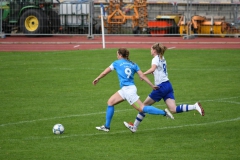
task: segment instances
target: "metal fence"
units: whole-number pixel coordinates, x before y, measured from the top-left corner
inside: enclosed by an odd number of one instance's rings
[[[1,0],[0,8],[1,12],[1,35],[3,31],[5,35],[27,35],[31,36],[48,35],[53,35],[62,34],[60,35],[69,34],[87,34],[90,38],[92,35],[92,29],[96,23],[93,20],[94,2],[90,0],[73,0],[69,1],[49,0]]]
[[[59,0],[1,0],[0,5],[0,31],[1,37],[12,35],[25,35],[29,36],[50,35],[86,35],[89,39],[101,34],[101,14],[100,10],[102,5],[104,8],[104,13],[103,17],[104,27],[104,33],[107,35],[135,35],[162,36],[181,36],[185,35],[210,36],[239,36],[240,32],[240,0],[214,0],[210,1],[184,0],[180,0],[176,2],[169,0],[162,1],[160,0],[105,0],[67,0],[63,1]]]
[[[120,1],[113,3],[105,3],[105,9],[108,14],[105,20],[105,33],[110,34],[141,34],[155,36],[172,36],[187,35],[210,36],[222,36],[220,37],[239,35],[240,31],[240,11],[239,9],[240,1],[216,1],[200,1],[202,2],[191,0],[172,2],[174,1],[147,1],[141,0],[143,1],[134,1],[134,3],[125,3]],[[95,3],[95,17],[99,14],[98,9]],[[121,20],[124,19],[124,15],[126,15],[126,21]],[[137,22],[135,15],[139,16]],[[133,9],[135,8],[139,9],[136,11]],[[117,6],[119,4],[121,9]]]

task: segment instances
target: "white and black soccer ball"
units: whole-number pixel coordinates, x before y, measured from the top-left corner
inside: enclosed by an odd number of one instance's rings
[[[64,126],[61,124],[56,124],[52,127],[54,128],[52,129],[54,134],[63,134],[64,132]]]

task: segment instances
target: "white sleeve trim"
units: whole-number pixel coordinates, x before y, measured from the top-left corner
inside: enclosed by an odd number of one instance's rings
[[[111,70],[114,70],[114,67],[112,63],[109,67]]]

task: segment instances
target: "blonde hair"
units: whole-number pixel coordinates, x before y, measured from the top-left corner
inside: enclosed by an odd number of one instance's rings
[[[157,54],[161,57],[165,54],[164,53],[167,49],[167,47],[160,43],[155,43],[152,47],[152,49],[156,50]]]

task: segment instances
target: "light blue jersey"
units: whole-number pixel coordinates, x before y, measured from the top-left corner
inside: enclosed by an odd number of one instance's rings
[[[134,63],[125,59],[120,59],[115,61],[109,66],[111,70],[116,70],[116,72],[117,72],[120,85],[120,89],[121,88],[124,86],[136,85],[134,83],[134,74],[141,69],[139,67],[136,63]]]

